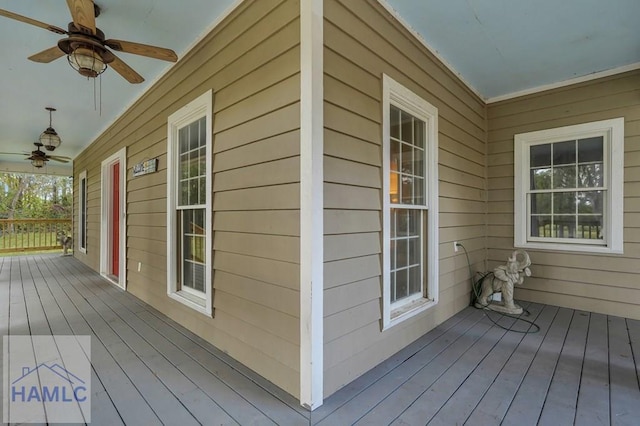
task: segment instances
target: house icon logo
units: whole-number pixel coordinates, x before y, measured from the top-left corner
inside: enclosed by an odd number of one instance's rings
[[[11,383],[11,402],[60,402],[64,403],[79,402],[84,402],[87,397],[87,388],[83,380],[57,363],[50,365],[42,363],[32,368],[26,366],[22,368],[22,375]]]
[[[10,424],[38,423],[42,424],[61,423],[81,423],[86,424],[91,422],[92,393],[91,336],[81,335],[4,335],[2,339],[2,366],[0,399],[2,403],[2,422]]]

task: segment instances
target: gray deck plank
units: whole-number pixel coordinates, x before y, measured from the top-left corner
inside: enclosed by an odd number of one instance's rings
[[[373,401],[375,391],[368,388],[375,386],[377,382],[409,360],[441,336],[450,331],[458,324],[473,313],[475,309],[464,309],[412,343],[338,391],[326,400],[323,405],[311,413],[312,424],[318,424],[325,418],[334,414],[343,407],[350,408],[355,406],[359,407],[360,413],[350,416],[356,419],[372,407],[362,398],[369,398]],[[362,396],[362,392],[368,392]],[[348,414],[342,413],[343,417]]]
[[[171,375],[172,366],[164,364],[156,368],[150,368],[139,355],[128,345],[139,343],[134,339],[123,337],[114,327],[125,328],[129,327],[118,320],[113,315],[109,315],[110,311],[96,296],[86,290],[73,274],[67,273],[66,277],[75,284],[69,296],[78,303],[85,301],[92,318],[89,322],[99,338],[107,339],[110,343],[105,345],[107,350],[112,356],[158,418],[171,424],[195,424],[199,423],[184,404],[194,400],[191,399],[180,400],[179,394],[194,391],[196,386],[185,380],[180,381],[179,377],[172,382],[174,386],[178,383],[179,387],[175,393],[168,388],[166,378]],[[226,424],[234,424],[233,420],[225,414],[222,409],[217,412],[209,411],[209,414],[214,414]],[[147,356],[149,360],[157,354],[148,347],[141,357]]]
[[[199,412],[203,415],[198,419],[204,423],[213,418],[220,420],[226,416],[222,413],[214,414],[213,407],[217,404],[225,407],[228,414],[240,424],[276,424],[246,400],[191,358],[186,351],[168,340],[166,336],[149,326],[124,306],[96,283],[84,280],[79,291],[86,298],[91,298],[92,303],[101,315],[134,351],[140,358],[178,397],[189,410],[195,413]],[[300,417],[300,424],[305,424],[305,419]],[[196,402],[202,407],[190,406]],[[183,398],[187,393],[190,398]],[[102,279],[97,277],[93,281]]]
[[[99,282],[92,282],[88,288],[104,301],[128,323],[135,322],[135,330],[146,329],[145,339],[158,348],[160,352],[164,351],[174,357],[171,362],[179,366],[191,360],[206,369],[200,372],[200,367],[195,367],[198,373],[192,371],[191,380],[206,381],[206,386],[217,399],[222,400],[229,399],[225,403],[235,411],[242,422],[254,423],[259,420],[263,422],[269,418],[277,423],[300,424],[308,424],[308,413],[288,395],[273,391],[274,386],[256,376],[245,367],[241,366],[200,338],[195,338],[183,328],[145,304],[141,305],[126,303],[131,297],[125,293],[117,290],[111,285],[104,285],[104,279]],[[230,394],[231,390],[250,402],[249,405],[236,399]],[[265,414],[266,418],[256,417],[256,411],[252,405]],[[226,387],[211,388],[219,379]],[[127,310],[121,308],[130,308],[131,312],[127,314]],[[155,329],[162,330],[159,334]],[[250,417],[253,411],[255,417]],[[130,314],[135,313],[137,317]]]
[[[635,366],[636,378],[640,384],[640,321],[630,319],[626,319],[629,335],[629,341],[631,346],[632,354]]]
[[[482,317],[482,313],[474,309],[470,314],[450,327],[444,326],[435,331],[433,340],[428,341],[426,345],[395,368],[387,372],[383,376],[333,412],[316,423],[317,425],[352,424],[360,419],[377,406],[427,365],[434,359],[458,340],[457,338],[452,338],[451,335],[461,337],[477,324]],[[445,333],[444,330],[451,332]]]
[[[91,363],[104,388],[108,393],[119,415],[115,422],[120,419],[126,424],[161,424],[160,420],[149,406],[144,398],[108,351],[103,340],[95,332],[102,327],[96,326],[95,320],[97,315],[87,307],[88,303],[84,299],[70,296],[73,292],[73,287],[66,276],[58,270],[51,257],[45,257],[41,260],[49,269],[51,277],[47,282],[51,291],[66,315],[78,314],[68,320],[75,334],[83,335],[92,335],[92,352]],[[116,336],[106,343],[111,344],[117,342]],[[104,408],[101,413],[109,413],[108,408]],[[109,419],[100,419],[107,423]]]
[[[374,423],[390,424],[400,414],[409,407],[412,402],[426,391],[439,377],[446,372],[452,363],[460,358],[480,339],[484,338],[493,325],[484,317],[455,341],[407,380],[396,390],[355,423],[364,425]]]
[[[589,321],[589,313],[577,310],[574,314],[551,382],[539,420],[539,425],[573,424],[582,368],[583,359],[587,336]]]
[[[608,316],[609,344],[610,399],[611,403],[611,425],[637,425],[640,420],[640,388],[637,377],[630,340],[627,324],[624,318]]]
[[[609,401],[610,393],[608,365],[608,343],[607,320],[606,316],[599,314],[592,314],[590,318],[589,329],[582,370],[582,376],[578,398],[575,424],[604,425],[610,425],[610,406]]]
[[[121,291],[98,276],[83,265],[75,261],[69,265],[87,276],[91,279],[91,286],[85,286],[105,301],[114,300],[137,315],[154,329],[162,329],[164,335],[169,331],[174,332],[174,337],[180,340],[185,345],[186,351],[180,344],[180,351],[197,361],[224,383],[253,404],[270,418],[278,423],[285,420],[289,423],[293,421],[290,415],[292,411],[298,414],[303,425],[308,423],[309,413],[291,396],[256,374],[224,353],[211,346],[208,342],[185,329],[150,306],[126,293]],[[114,311],[123,312],[117,305],[112,305]],[[171,352],[176,354],[176,348]],[[176,339],[172,338],[171,343]]]
[[[437,425],[448,426],[452,424],[463,424],[470,415],[514,352],[522,340],[526,335],[525,331],[529,331],[534,327],[528,323],[517,322],[512,328],[522,332],[509,331],[479,364],[476,368],[430,421],[429,425]],[[523,318],[534,323],[542,311],[543,305],[533,304],[528,306],[531,315]]]
[[[535,323],[540,327],[540,332],[533,334],[527,334],[522,340],[514,352],[464,424],[471,425],[492,425],[499,424],[502,420],[534,357],[553,321],[558,311],[558,307],[545,306]]]
[[[83,321],[74,306],[66,299],[66,295],[62,296],[64,301],[59,304],[62,291],[58,291],[58,300],[54,295],[54,290],[44,278],[46,276],[51,278],[50,272],[43,262],[34,261],[39,272],[38,277],[42,277],[43,281],[38,283],[37,288],[53,333],[56,334],[82,334],[86,335],[91,333],[90,328]],[[121,419],[109,395],[104,388],[101,381],[95,373],[95,365],[92,361],[91,402],[92,411],[91,420],[91,424],[102,425],[114,425],[123,424]],[[82,328],[83,324],[87,328]],[[33,266],[31,271],[34,272]]]
[[[559,357],[562,348],[566,338],[569,327],[574,311],[566,308],[561,308],[555,318],[550,328],[536,354],[503,420],[502,425],[536,425],[540,415]]]

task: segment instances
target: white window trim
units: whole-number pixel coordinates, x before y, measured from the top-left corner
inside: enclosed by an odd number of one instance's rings
[[[624,142],[624,117],[526,133],[514,135],[514,246],[520,248],[566,251],[598,253],[623,253],[623,226]],[[599,134],[605,136],[604,150],[605,178],[608,194],[605,210],[604,224],[606,231],[606,245],[599,245],[575,243],[528,241],[528,222],[527,193],[529,182],[529,146],[533,144],[559,142],[569,139],[577,139]]]
[[[78,215],[77,219],[78,227],[78,247],[79,251],[85,254],[87,253],[87,221],[87,199],[88,188],[87,171],[85,170],[79,174],[78,183],[78,190],[79,194],[78,201]],[[84,230],[81,230],[82,224],[82,216],[84,210],[85,219]],[[81,184],[84,179],[85,185],[84,192],[81,190],[82,188]],[[84,239],[80,238],[84,234]]]
[[[437,305],[439,295],[438,282],[439,278],[438,197],[438,112],[437,108],[385,74],[383,74],[383,122],[382,126],[383,140],[383,255],[383,304],[382,329],[385,330],[429,309]],[[428,210],[426,227],[423,232],[426,237],[426,294],[430,297],[411,301],[392,312],[390,288],[390,210],[391,204],[389,199],[390,149],[390,105],[396,105],[401,109],[425,121],[427,142],[425,148],[427,158],[425,163],[426,171],[425,182],[426,192],[426,205]]]
[[[213,91],[209,90],[169,116],[168,120],[167,151],[168,155],[167,160],[167,296],[205,315],[211,316],[213,311],[212,302],[212,267],[213,263],[212,254],[212,161],[212,125],[213,115],[212,111],[213,99]],[[177,185],[177,141],[179,129],[203,117],[206,116],[206,162],[208,166],[206,181],[207,200],[205,207],[205,225],[207,232],[205,246],[207,259],[205,269],[205,298],[200,297],[194,292],[185,291],[177,288],[177,267],[176,263],[177,253],[176,222],[177,218],[176,209]]]

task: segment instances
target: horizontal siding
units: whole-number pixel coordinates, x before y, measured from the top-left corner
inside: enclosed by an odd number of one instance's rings
[[[325,4],[324,94],[325,98],[324,183],[324,284],[325,394],[329,395],[423,334],[468,304],[470,287],[465,255],[453,253],[452,242],[456,240],[468,244],[472,261],[482,263],[485,257],[486,215],[486,121],[484,103],[476,97],[378,4],[361,0],[327,0]],[[380,328],[381,315],[382,173],[382,73],[388,74],[437,107],[439,111],[440,271],[440,301],[437,308],[384,332]]]
[[[150,158],[159,158],[159,167],[156,173],[134,178],[127,172],[127,257],[128,291],[167,314],[296,397],[299,391],[299,109],[300,89],[299,2],[280,0],[245,1],[196,46],[75,160],[75,175],[86,169],[89,183],[88,206],[89,246],[87,256],[76,253],[78,258],[96,270],[99,266],[100,182],[100,161],[119,149],[126,146],[128,167]],[[168,298],[166,294],[167,117],[209,89],[213,89],[213,258],[214,318],[208,318]]]
[[[517,290],[516,296],[523,299],[600,313],[640,319],[640,284],[638,280],[640,252],[638,245],[640,234],[640,108],[640,72],[635,71],[489,105],[488,109],[489,123],[488,171],[489,181],[489,262],[493,265],[504,261],[513,248],[513,137],[519,133],[618,117],[625,117],[624,189],[624,253],[620,255],[598,255],[530,250],[533,276],[525,281],[524,286]]]

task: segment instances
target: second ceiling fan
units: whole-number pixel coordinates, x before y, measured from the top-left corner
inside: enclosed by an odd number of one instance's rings
[[[172,62],[177,62],[177,56],[173,50],[150,45],[114,39],[105,39],[104,33],[96,27],[95,19],[100,13],[99,7],[90,0],[66,0],[73,21],[68,24],[68,30],[23,16],[0,8],[0,15],[39,27],[60,35],[68,36],[58,41],[58,45],[28,57],[35,62],[47,63],[66,55],[72,67],[82,75],[87,77],[94,78],[103,72],[109,66],[131,83],[142,83],[145,79],[109,50],[109,49]]]

